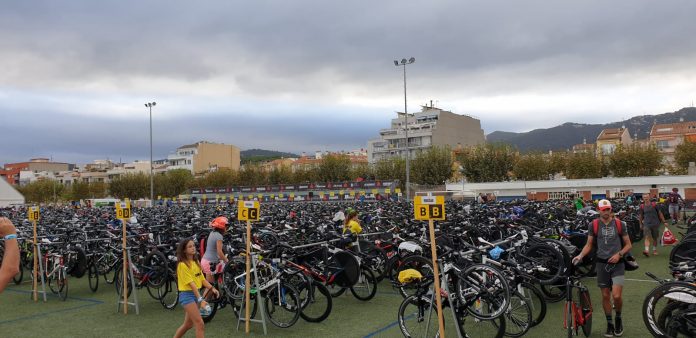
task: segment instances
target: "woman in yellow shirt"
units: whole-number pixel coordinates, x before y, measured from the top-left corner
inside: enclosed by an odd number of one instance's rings
[[[362,232],[362,228],[359,223],[357,219],[357,211],[353,209],[348,209],[346,213],[346,217],[344,222],[343,235],[347,232],[357,235]]]
[[[178,328],[174,337],[179,338],[183,336],[188,330],[194,326],[197,338],[204,338],[204,323],[198,308],[195,304],[199,303],[200,307],[204,307],[208,304],[203,300],[199,291],[203,286],[217,296],[219,293],[205,278],[201,270],[194,241],[190,239],[185,239],[178,244],[176,254],[178,263],[177,266],[177,279],[179,294],[179,302],[184,309],[185,313],[184,323]]]

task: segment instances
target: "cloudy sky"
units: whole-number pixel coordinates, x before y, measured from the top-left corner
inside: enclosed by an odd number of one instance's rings
[[[0,164],[36,157],[51,157],[57,161],[85,163],[98,158],[127,161],[149,157],[148,112],[143,103],[157,101],[153,112],[155,158],[163,158],[178,146],[202,140],[235,144],[243,149],[260,148],[295,152],[361,148],[403,108],[402,70],[392,64],[394,59],[416,57],[416,62],[408,67],[409,112],[432,99],[443,109],[480,118],[486,134],[496,130],[521,131],[553,126],[564,122],[607,123],[638,115],[671,112],[690,105],[696,97],[695,1],[423,1],[129,1],[4,1],[0,12]]]

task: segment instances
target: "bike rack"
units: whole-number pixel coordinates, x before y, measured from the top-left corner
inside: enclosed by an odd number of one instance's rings
[[[251,253],[251,259],[253,272],[251,284],[252,288],[257,290],[256,300],[260,307],[264,306],[263,299],[259,288],[258,279],[257,267],[256,263],[258,258],[258,253]],[[259,309],[257,307],[257,312],[261,311],[261,319],[256,319],[250,318],[249,322],[261,323],[263,327],[264,335],[267,335],[267,327],[265,315],[265,311],[263,308]],[[245,311],[246,307],[245,300],[246,302],[246,297],[242,297],[242,302],[240,306],[239,318],[237,325],[237,331],[239,331],[241,322],[246,322],[245,318],[246,314],[242,315],[243,311]]]
[[[39,267],[39,273],[41,280],[41,286],[42,290],[36,292],[43,295],[43,301],[47,303],[47,296],[44,275],[45,277],[45,271],[43,266],[43,262],[41,250],[41,244],[39,243],[35,243],[37,249],[36,253]],[[33,291],[30,296],[33,298]],[[32,281],[32,292],[33,290],[33,283]],[[33,273],[32,276],[33,278]]]
[[[130,305],[134,306],[136,311],[136,315],[139,315],[139,303],[137,294],[137,290],[135,282],[135,279],[133,275],[133,271],[130,265],[131,261],[131,254],[130,249],[127,249],[127,261],[123,263],[128,265],[128,272],[131,282],[132,292],[133,298],[133,302],[129,302],[125,303],[125,307]],[[121,309],[121,305],[124,304],[123,295],[118,297],[119,301],[118,300],[116,312],[118,313]]]

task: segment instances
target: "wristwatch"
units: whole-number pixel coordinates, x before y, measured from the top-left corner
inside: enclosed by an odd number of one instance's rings
[[[621,259],[622,258],[624,257],[624,254],[621,252],[618,253]]]

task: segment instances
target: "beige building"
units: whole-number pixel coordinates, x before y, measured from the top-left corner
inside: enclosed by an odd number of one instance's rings
[[[433,146],[449,146],[453,149],[459,146],[472,146],[485,143],[485,137],[479,120],[469,116],[457,114],[435,107],[431,104],[430,106],[423,106],[421,111],[408,115],[408,148],[413,158],[419,150],[427,149]],[[402,112],[398,118],[392,119],[390,128],[380,130],[380,138],[368,141],[367,158],[370,163],[374,163],[382,159],[397,156],[405,156],[407,151],[406,128],[406,117]]]
[[[603,129],[597,138],[596,143],[596,149],[598,156],[607,155],[612,154],[619,145],[627,146],[632,144],[632,139],[629,132],[627,128],[622,127],[620,128],[615,128]]]
[[[677,146],[687,141],[692,142],[696,142],[696,122],[678,122],[680,123],[662,124],[656,124],[652,127],[649,138],[651,143],[655,144],[657,148],[663,155],[664,162],[669,163],[674,163],[674,154]]]
[[[240,170],[240,149],[234,145],[214,143],[205,141],[201,141],[194,144],[187,145],[177,148],[176,153],[168,156],[169,165],[167,170],[182,169],[186,169],[191,171],[194,175],[212,171],[222,168],[228,168],[234,170]]]

